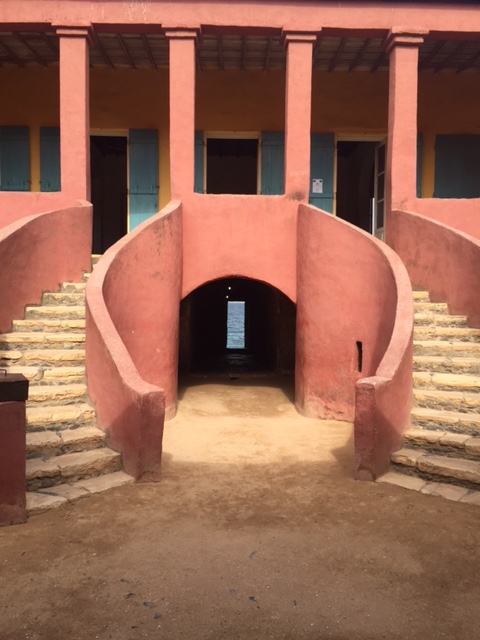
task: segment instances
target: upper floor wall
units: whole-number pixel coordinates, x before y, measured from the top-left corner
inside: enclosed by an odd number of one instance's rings
[[[0,7],[0,22],[16,24],[25,23],[43,24],[52,23],[81,26],[92,24],[125,25],[158,25],[164,28],[175,28],[180,26],[199,27],[206,24],[214,27],[235,26],[265,29],[289,29],[307,32],[325,29],[389,29],[393,26],[400,26],[407,31],[429,30],[439,32],[461,32],[466,33],[478,31],[480,17],[473,2],[467,0],[463,2],[417,3],[392,1],[370,2],[363,0],[351,0],[345,3],[334,3],[324,0],[308,3],[291,0],[285,3],[238,0],[234,1],[177,3],[160,0],[152,2],[111,2],[107,0],[62,0],[60,14],[58,0],[2,0]]]

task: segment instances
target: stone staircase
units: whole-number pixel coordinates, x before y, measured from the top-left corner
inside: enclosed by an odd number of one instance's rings
[[[29,397],[27,403],[27,459],[26,464],[27,486],[27,511],[31,515],[133,480],[121,470],[121,456],[107,447],[106,434],[95,426],[95,412],[88,403],[85,375],[85,286],[89,274],[85,274],[83,283],[64,283],[59,292],[44,292],[41,306],[26,306],[24,319],[14,321],[11,333],[0,334],[0,368],[12,373],[23,373],[29,380]]]
[[[413,377],[414,407],[411,414],[411,427],[404,435],[404,447],[392,455],[392,470],[379,480],[447,498],[480,505],[480,330],[467,327],[466,317],[449,315],[446,303],[431,303],[427,292],[414,292],[415,323],[414,330],[414,370]]]

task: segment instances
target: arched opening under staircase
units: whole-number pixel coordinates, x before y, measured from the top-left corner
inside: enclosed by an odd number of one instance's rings
[[[238,277],[228,277],[209,282],[196,289],[182,300],[180,311],[179,374],[213,374],[226,373],[231,375],[244,374],[293,374],[295,363],[295,337],[296,305],[278,289],[257,280]]]

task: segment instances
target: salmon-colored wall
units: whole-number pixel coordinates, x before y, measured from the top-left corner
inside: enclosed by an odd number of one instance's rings
[[[2,299],[0,306],[0,332],[10,331],[12,318],[23,317],[25,304],[39,303],[44,290],[56,290],[62,282],[81,278],[82,272],[90,270],[91,260],[91,242],[92,208],[90,204],[84,202],[82,206],[29,216],[0,229],[0,288]]]
[[[307,416],[353,420],[355,381],[374,374],[388,346],[395,320],[397,293],[393,283],[390,265],[373,237],[345,222],[313,208],[300,207],[298,225],[297,268],[297,353],[296,364],[297,404],[300,411]],[[362,343],[362,371],[358,369],[357,341]]]
[[[106,252],[91,276],[86,289],[86,366],[89,395],[95,405],[99,426],[107,432],[111,446],[122,452],[125,470],[139,480],[159,480],[163,432],[166,407],[171,416],[175,412],[177,379],[178,337],[178,324],[181,276],[181,204],[172,202],[167,208],[142,224]]]
[[[61,0],[61,16],[57,0],[45,0],[33,3],[29,0],[3,0],[0,4],[0,21],[14,23],[23,22],[39,23],[62,19],[63,24],[83,25],[88,24],[152,25],[173,28],[183,27],[196,28],[203,24],[215,26],[230,25],[257,28],[282,29],[287,27],[293,31],[318,32],[323,28],[354,29],[379,29],[388,30],[392,25],[401,25],[404,30],[428,29],[438,32],[459,31],[467,33],[479,31],[479,16],[476,7],[466,4],[459,11],[457,2],[429,4],[427,11],[424,3],[386,1],[380,3],[372,0],[341,2],[320,0],[312,7],[311,3],[294,1],[278,3],[246,0],[205,2],[172,2],[168,0],[157,0],[153,2],[126,2],[107,0],[88,2],[88,13],[84,3],[77,0]]]
[[[413,310],[411,285],[405,268],[397,256],[383,243],[345,222],[306,205],[300,205],[298,219],[297,286],[296,406],[302,414],[313,417],[354,420],[356,477],[362,480],[374,480],[388,469],[391,453],[401,446],[402,435],[409,425],[412,396],[412,348]],[[362,370],[359,371],[357,341],[362,344]]]
[[[389,244],[398,254],[405,264],[414,287],[429,290],[432,301],[447,301],[451,313],[467,315],[470,326],[480,328],[480,299],[479,293],[480,259],[480,240],[411,212],[394,211],[390,223],[387,240]]]
[[[182,275],[182,227],[179,207],[171,205],[139,227],[137,232],[127,242],[124,238],[114,248],[115,257],[105,275],[102,291],[109,314],[140,375],[147,382],[165,390],[166,418],[175,416],[177,395],[178,330]]]
[[[193,194],[184,197],[183,206],[183,277],[182,298],[206,282],[219,278],[234,276],[241,276],[267,282],[281,291],[295,303],[296,297],[296,215],[298,203],[282,196],[242,196],[230,195],[224,196]]]

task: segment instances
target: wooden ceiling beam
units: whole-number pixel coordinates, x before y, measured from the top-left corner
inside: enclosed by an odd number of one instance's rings
[[[137,68],[132,56],[121,34],[117,33],[116,35],[119,42],[123,51],[130,63],[130,65],[133,69]]]
[[[351,64],[349,68],[349,72],[352,72],[359,64],[363,56],[371,41],[371,38],[367,38],[364,42]]]
[[[15,37],[29,50],[34,57],[36,61],[40,64],[45,67],[47,67],[47,64],[45,60],[37,53],[23,36],[19,33],[14,33]]]

